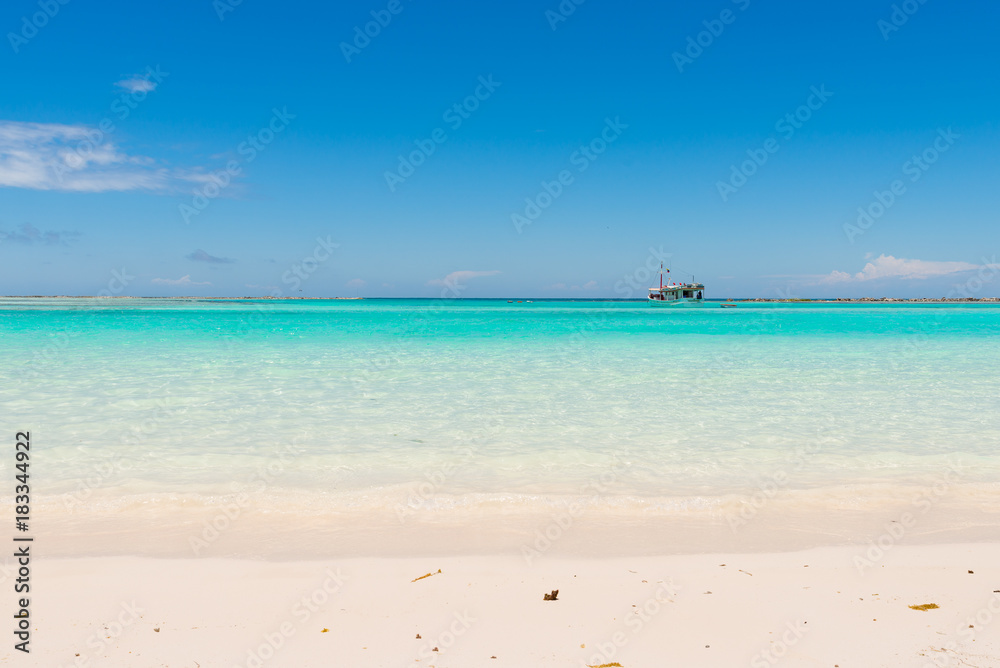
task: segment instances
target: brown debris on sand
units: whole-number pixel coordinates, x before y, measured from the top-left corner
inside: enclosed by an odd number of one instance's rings
[[[925,611],[933,609],[937,609],[940,607],[934,603],[928,603],[930,604],[913,605],[907,606],[911,609],[921,611]]]
[[[544,594],[543,600],[548,601],[553,601],[557,600],[559,590],[552,590],[551,593]]]
[[[433,575],[442,573],[441,569],[438,569],[436,573],[430,572],[426,574],[416,578],[410,582],[415,582],[432,576]]]

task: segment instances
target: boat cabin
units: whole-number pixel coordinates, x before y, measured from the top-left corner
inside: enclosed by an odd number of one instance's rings
[[[656,301],[703,300],[704,284],[698,283],[689,283],[687,284],[679,284],[669,285],[658,288],[651,288],[649,292],[649,300]]]

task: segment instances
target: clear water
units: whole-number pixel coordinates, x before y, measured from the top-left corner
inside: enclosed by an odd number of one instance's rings
[[[464,522],[552,512],[578,501],[595,517],[663,520],[696,514],[723,523],[765,489],[768,509],[866,512],[909,505],[911,496],[948,478],[941,505],[970,526],[1000,507],[1000,307],[985,305],[853,305],[741,304],[735,309],[652,309],[638,302],[364,300],[360,301],[0,300],[0,431],[11,443],[16,430],[32,431],[32,483],[41,524],[55,536],[105,536],[154,524],[182,527],[200,523],[243,494],[244,525],[335,527]],[[12,476],[13,456],[0,460],[5,475]]]

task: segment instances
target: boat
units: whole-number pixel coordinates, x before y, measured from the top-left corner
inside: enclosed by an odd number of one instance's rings
[[[650,306],[661,307],[700,307],[704,305],[704,284],[694,282],[692,276],[692,283],[674,283],[669,280],[670,269],[664,269],[661,262],[660,275],[660,285],[649,289],[647,300]],[[668,274],[668,282],[664,286],[664,270]]]

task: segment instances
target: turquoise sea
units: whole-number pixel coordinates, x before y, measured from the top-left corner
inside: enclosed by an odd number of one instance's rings
[[[561,549],[623,546],[654,551],[867,541],[925,494],[931,501],[911,539],[996,539],[1000,520],[1000,305],[741,304],[735,309],[651,309],[643,303],[606,301],[406,300],[306,301],[0,299],[0,431],[11,444],[16,431],[31,431],[34,521],[55,554],[130,553],[269,555],[450,549],[520,549],[555,521]],[[12,477],[13,451],[0,465]]]

